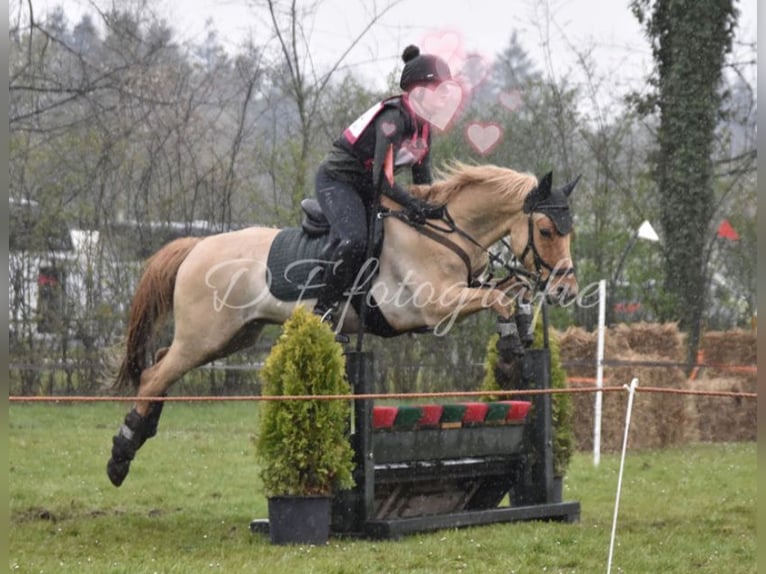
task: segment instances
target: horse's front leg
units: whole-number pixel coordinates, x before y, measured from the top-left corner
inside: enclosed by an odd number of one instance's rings
[[[462,288],[451,297],[443,298],[438,313],[442,316],[434,330],[436,334],[444,334],[457,319],[490,307],[497,315],[497,329],[499,336],[496,347],[500,356],[506,361],[510,362],[524,355],[525,349],[533,341],[532,322],[532,304],[524,300],[524,291],[515,291],[510,295],[504,291],[496,288]],[[444,301],[449,301],[450,305],[444,305]]]

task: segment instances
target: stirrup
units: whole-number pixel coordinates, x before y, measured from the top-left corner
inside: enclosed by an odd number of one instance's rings
[[[337,306],[334,304],[327,306],[316,304],[313,309],[313,313],[319,317],[321,322],[328,322],[332,323],[334,319],[334,313]]]
[[[315,305],[313,311],[315,315],[319,316],[322,323],[328,322],[335,334],[335,341],[342,344],[346,344],[350,342],[350,336],[336,332],[337,326],[335,319],[335,314],[339,309],[339,305],[335,303],[326,308],[322,305]]]

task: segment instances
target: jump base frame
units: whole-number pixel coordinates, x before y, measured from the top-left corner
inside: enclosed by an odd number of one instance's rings
[[[441,529],[527,520],[579,521],[580,502],[561,502],[559,489],[554,485],[552,449],[551,394],[531,395],[528,401],[501,401],[494,403],[460,403],[449,405],[424,405],[420,407],[376,407],[373,400],[354,400],[351,442],[355,455],[355,488],[337,493],[333,501],[331,530],[333,534],[382,539]],[[353,351],[346,354],[348,378],[355,394],[372,394],[373,357],[370,353]],[[532,349],[526,351],[523,369],[525,384],[530,389],[549,389],[549,349]],[[531,407],[531,421],[527,423],[526,409]]]

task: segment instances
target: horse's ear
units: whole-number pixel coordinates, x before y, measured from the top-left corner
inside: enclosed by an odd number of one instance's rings
[[[541,199],[546,197],[550,195],[552,186],[552,171],[550,171],[546,174],[545,174],[538,184],[537,188]]]
[[[561,190],[566,197],[570,197],[569,196],[579,181],[581,177],[581,173],[572,181],[566,184]]]
[[[523,208],[525,213],[531,213],[539,203],[549,197],[551,193],[552,177],[552,172],[548,172],[538,181],[538,185],[529,193],[525,199]]]

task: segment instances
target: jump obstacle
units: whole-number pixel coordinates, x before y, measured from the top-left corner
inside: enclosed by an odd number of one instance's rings
[[[412,406],[376,406],[373,400],[355,400],[350,423],[350,440],[355,456],[355,488],[336,493],[332,503],[332,534],[382,539],[397,538],[414,533],[449,528],[528,520],[579,521],[580,502],[562,502],[560,489],[553,483],[553,436],[550,394],[535,394],[527,401],[476,402]],[[548,348],[527,350],[523,359],[522,379],[526,389],[550,389],[550,357]],[[371,352],[350,351],[346,353],[346,369],[354,394],[372,394],[374,361]],[[252,532],[268,532],[268,520],[257,520],[250,524]]]

